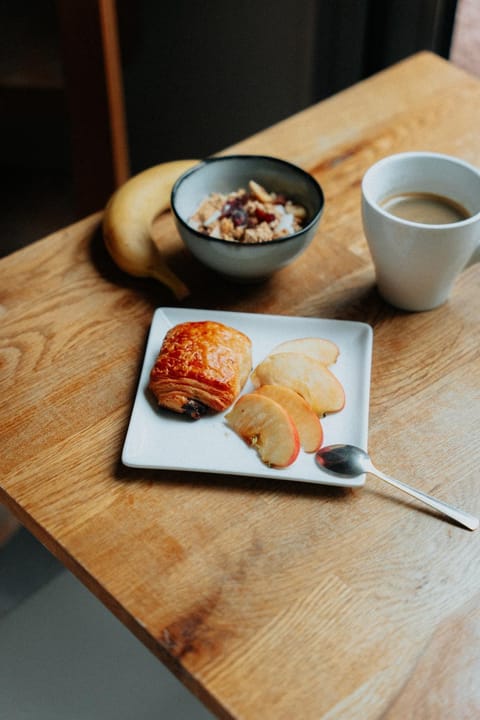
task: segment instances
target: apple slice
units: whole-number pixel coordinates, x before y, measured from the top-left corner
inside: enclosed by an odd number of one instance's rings
[[[328,413],[337,412],[343,408],[345,403],[345,393],[342,385],[336,377],[324,364],[302,353],[286,352],[267,356],[255,369],[251,375],[251,379],[255,389],[266,384],[283,385],[299,393],[319,417]]]
[[[335,363],[339,355],[339,349],[337,345],[331,341],[323,338],[311,337],[306,337],[283,342],[275,347],[270,354],[276,354],[282,352],[293,352],[302,353],[311,357],[326,365],[330,365]]]
[[[288,413],[276,402],[270,398],[256,393],[248,393],[240,398],[229,413],[225,417],[228,425],[251,446],[257,450],[261,459],[266,465],[281,468],[292,464],[299,454],[300,444],[298,431]]]
[[[306,452],[316,452],[321,446],[323,439],[323,430],[319,419],[310,406],[298,393],[288,387],[277,385],[261,385],[255,392],[270,398],[282,406],[292,419],[298,431],[301,445]]]

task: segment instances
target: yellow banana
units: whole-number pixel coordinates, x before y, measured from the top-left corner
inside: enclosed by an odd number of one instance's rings
[[[167,265],[151,236],[151,227],[154,219],[169,207],[171,189],[179,176],[198,163],[198,160],[179,160],[164,163],[154,166],[132,177],[115,191],[106,206],[103,221],[103,232],[105,245],[114,262],[125,272],[138,277],[153,277],[168,287],[179,301],[190,293],[187,287]]]

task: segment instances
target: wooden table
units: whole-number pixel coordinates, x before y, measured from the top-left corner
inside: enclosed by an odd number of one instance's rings
[[[174,303],[168,291],[153,282],[131,279],[115,268],[104,250],[100,229],[101,214],[96,214],[0,261],[1,359],[1,500],[130,630],[221,718],[341,719],[470,718],[480,715],[480,534],[463,529],[372,478],[361,490],[230,477],[127,469],[119,462],[153,308]],[[433,312],[410,314],[394,310],[378,297],[360,220],[359,190],[362,173],[378,158],[397,151],[423,149],[452,153],[480,166],[480,82],[432,54],[422,53],[227,150],[278,155],[305,167],[320,181],[326,193],[326,209],[317,239],[298,261],[257,287],[232,286],[203,269],[181,247],[168,214],[156,227],[162,242],[173,245],[171,262],[193,290],[184,306],[365,321],[374,327],[369,446],[379,467],[473,513],[480,514],[480,355],[480,266],[462,274],[448,303]]]

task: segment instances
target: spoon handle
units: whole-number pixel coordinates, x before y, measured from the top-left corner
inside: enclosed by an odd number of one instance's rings
[[[376,469],[373,465],[369,465],[368,471],[390,484],[421,501],[458,522],[458,523],[471,530],[476,530],[479,526],[479,519],[464,511],[446,503],[412,487],[405,483],[389,476]]]

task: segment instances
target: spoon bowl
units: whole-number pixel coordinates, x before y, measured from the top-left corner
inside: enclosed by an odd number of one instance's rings
[[[323,469],[332,474],[343,477],[355,477],[364,473],[370,473],[444,514],[470,530],[476,530],[479,526],[479,519],[460,509],[448,504],[387,475],[375,468],[368,453],[364,450],[356,446],[345,444],[337,444],[321,448],[316,454],[316,462]]]

